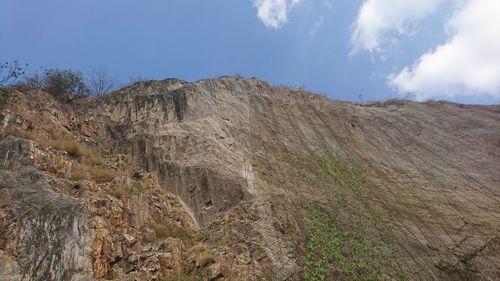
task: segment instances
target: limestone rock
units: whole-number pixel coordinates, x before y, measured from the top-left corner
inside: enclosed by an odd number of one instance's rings
[[[357,236],[369,239],[385,234],[383,253],[396,260],[398,269],[415,279],[430,280],[499,280],[500,253],[495,238],[500,231],[498,198],[500,194],[500,107],[433,102],[392,101],[364,104],[336,101],[302,91],[272,86],[261,80],[222,77],[191,82],[172,79],[139,82],[96,100],[68,96],[67,100],[58,99],[42,91],[13,91],[0,106],[0,280],[156,280],[169,277],[204,278],[211,280],[304,280],[304,262],[308,256],[310,233],[309,207],[314,206],[338,220],[337,231],[348,232],[354,220],[376,213],[376,224],[365,224],[366,231]],[[324,279],[347,280],[352,277],[330,256],[325,267]],[[396,279],[389,266],[382,266],[380,276]],[[197,247],[211,253],[204,262],[193,250]],[[359,170],[342,194],[339,190],[350,175]],[[359,250],[352,244],[356,251],[371,254],[376,247]],[[365,190],[358,192],[357,184],[364,184]],[[367,269],[354,267],[357,274]],[[325,154],[315,155],[320,147]],[[344,246],[338,254],[350,250]],[[355,261],[352,256],[346,255],[349,262]]]

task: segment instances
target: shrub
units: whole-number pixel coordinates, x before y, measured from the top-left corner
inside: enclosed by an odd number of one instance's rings
[[[41,74],[36,73],[29,76],[24,79],[19,83],[15,86],[22,91],[22,90],[29,89],[36,89],[41,90],[45,89],[46,85],[44,77],[42,74]]]
[[[81,96],[89,96],[90,90],[86,84],[83,76],[80,71],[53,69],[45,69],[41,74],[37,73],[28,77],[21,83],[17,86],[43,90],[44,90],[56,96],[60,96],[64,94],[69,93]]]
[[[89,94],[89,90],[87,86],[84,81],[83,75],[78,71],[66,70],[50,69],[45,71],[44,78],[46,85],[46,90],[51,93],[57,96],[66,93],[70,93],[81,96],[86,96]]]

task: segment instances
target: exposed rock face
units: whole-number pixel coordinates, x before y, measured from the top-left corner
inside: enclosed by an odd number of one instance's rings
[[[301,91],[271,87],[261,80],[224,77],[190,83],[174,79],[140,82],[95,101],[75,100],[69,104],[61,103],[42,92],[11,93],[0,114],[0,124],[5,137],[0,142],[0,280],[157,280],[161,278],[179,279],[195,275],[204,280],[356,280],[360,276],[371,276],[375,279],[474,280],[500,279],[498,238],[500,230],[500,106],[469,106],[440,102],[421,103],[398,101],[366,105],[332,101]],[[76,142],[94,152],[78,148],[68,143]],[[320,213],[336,220],[333,227]],[[46,140],[58,137],[66,144]],[[330,241],[342,241],[337,249]],[[319,247],[313,242],[325,238]]]
[[[1,215],[1,228],[5,231],[2,236],[1,251],[16,256],[16,261],[9,261],[1,266],[18,270],[2,270],[2,280],[8,279],[15,280],[89,280],[91,273],[91,266],[87,259],[90,254],[90,239],[87,215],[81,212],[81,206],[75,201],[58,195],[50,188],[45,175],[36,170],[29,168],[21,168],[15,172],[7,171],[0,171],[2,182],[1,196],[4,202],[16,202],[11,206],[3,206]]]
[[[97,111],[106,122],[107,126],[106,130],[121,153],[130,156],[129,160],[138,166],[156,174],[164,186],[170,191],[178,195],[189,207],[201,225],[205,225],[210,218],[235,206],[246,196],[252,192],[245,186],[245,182],[242,178],[249,152],[249,144],[246,138],[249,133],[249,96],[245,94],[245,88],[234,91],[227,87],[219,89],[220,85],[213,81],[200,82],[200,86],[188,84],[181,88],[172,90],[169,86],[163,87],[163,81],[138,84],[133,91],[125,88],[124,93],[107,97]],[[136,95],[137,92],[148,93],[144,95]]]

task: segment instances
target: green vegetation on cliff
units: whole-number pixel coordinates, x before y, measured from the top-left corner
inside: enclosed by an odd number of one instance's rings
[[[315,188],[323,189],[328,203],[307,202],[307,253],[304,264],[304,279],[309,280],[328,280],[327,276],[341,276],[350,280],[368,280],[405,279],[405,275],[399,267],[389,258],[385,242],[390,238],[390,233],[374,210],[368,203],[372,195],[368,187],[368,181],[360,168],[351,160],[345,160],[336,156],[321,145],[311,153],[303,163],[301,169],[304,181]]]

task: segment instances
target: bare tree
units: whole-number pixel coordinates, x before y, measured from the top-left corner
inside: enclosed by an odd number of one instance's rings
[[[107,72],[105,68],[101,67],[92,67],[88,74],[88,86],[92,95],[98,97],[106,94],[110,92],[114,88],[115,84],[114,80]]]
[[[25,73],[25,71],[28,66],[28,64],[22,65],[16,60],[15,60],[11,62],[4,62],[0,63],[0,86],[14,81]]]

